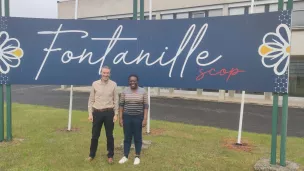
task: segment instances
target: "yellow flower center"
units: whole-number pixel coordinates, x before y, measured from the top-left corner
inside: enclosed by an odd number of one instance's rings
[[[286,49],[286,52],[289,53],[290,53],[291,49],[291,47],[289,45]]]
[[[18,57],[19,57],[19,58],[23,56],[23,50],[20,48],[15,49],[12,53],[13,54]]]
[[[263,45],[260,49],[260,54],[265,55],[272,51],[273,49],[266,45]]]

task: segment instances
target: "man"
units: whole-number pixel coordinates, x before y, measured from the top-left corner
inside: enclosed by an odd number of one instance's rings
[[[113,138],[114,123],[116,122],[118,114],[118,100],[117,85],[114,81],[110,80],[110,67],[104,66],[101,70],[101,79],[93,82],[88,102],[88,109],[89,115],[88,119],[92,124],[92,136],[91,141],[90,152],[88,160],[91,161],[95,158],[96,152],[98,145],[98,140],[100,136],[102,125],[104,125],[107,139],[108,162],[111,164],[113,163],[114,149],[114,136]]]

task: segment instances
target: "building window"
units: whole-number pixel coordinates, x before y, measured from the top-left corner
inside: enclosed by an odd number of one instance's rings
[[[253,13],[264,13],[265,11],[265,6],[264,5],[260,5],[258,6],[254,6],[253,9],[254,10]],[[251,10],[251,7],[249,7],[249,14]]]
[[[174,19],[174,15],[172,14],[163,14],[162,16],[161,14],[161,19]]]
[[[208,13],[205,11],[199,11],[197,12],[191,12],[191,18],[201,18],[208,17]]]
[[[278,11],[278,4],[270,4],[269,9],[270,12]]]
[[[208,13],[208,17],[221,16],[223,15],[223,10],[221,9],[218,9],[214,10],[209,10]]]
[[[292,16],[292,27],[304,27],[304,17],[303,19],[304,13],[304,7],[303,10],[299,10],[293,11]]]
[[[269,12],[270,4],[266,4],[265,7],[265,12]]]
[[[132,20],[132,17],[128,17],[126,18],[120,18],[117,20]]]
[[[189,18],[189,13],[180,13],[176,14],[176,19],[180,19]]]
[[[293,5],[293,10],[304,10],[304,1],[297,1],[299,2],[294,2]]]
[[[152,20],[155,20],[156,19],[156,15],[152,15]],[[145,16],[144,18],[145,20],[149,20],[149,16]]]
[[[304,97],[304,59],[300,59],[304,57],[299,57],[297,58],[291,57],[289,73],[289,92],[291,96],[295,96]]]
[[[230,8],[229,11],[229,15],[244,15],[245,13],[245,7],[237,7],[235,8]]]

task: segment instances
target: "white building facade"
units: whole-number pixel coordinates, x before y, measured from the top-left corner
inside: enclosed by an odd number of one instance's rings
[[[250,8],[251,0],[152,0],[153,4],[152,13],[153,19],[171,19],[196,18],[234,15],[248,15],[251,10]],[[292,23],[292,38],[291,42],[292,46],[291,51],[290,76],[290,81],[289,90],[290,96],[304,97],[304,0],[294,0]],[[78,19],[97,20],[131,20],[133,15],[133,0],[79,0],[78,11]],[[74,19],[75,0],[63,0],[58,2],[58,17],[61,19]],[[278,0],[255,0],[254,13],[260,13],[278,11]],[[145,19],[149,19],[149,0],[145,0]],[[266,98],[270,98],[271,93],[261,92],[246,92],[249,93],[262,94],[264,93]],[[220,91],[223,95],[225,91],[221,90],[203,90],[206,91]],[[284,0],[284,10],[287,6],[287,0]],[[233,96],[234,91],[229,91],[230,96]],[[139,2],[138,4],[138,12],[139,10]]]

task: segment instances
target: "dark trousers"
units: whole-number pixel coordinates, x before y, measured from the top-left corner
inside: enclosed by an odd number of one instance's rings
[[[132,115],[124,114],[123,119],[124,137],[124,154],[127,158],[129,154],[133,136],[134,140],[136,155],[138,155],[139,156],[141,151],[142,145],[142,129],[143,115]]]
[[[99,139],[102,126],[104,124],[107,140],[107,147],[108,155],[107,153],[108,158],[112,158],[114,155],[114,139],[113,135],[114,125],[113,119],[114,115],[114,111],[105,111],[101,112],[99,111],[95,111],[94,110],[93,115],[92,134],[90,150],[90,154],[89,156],[94,158],[95,157],[98,145],[98,139]]]

